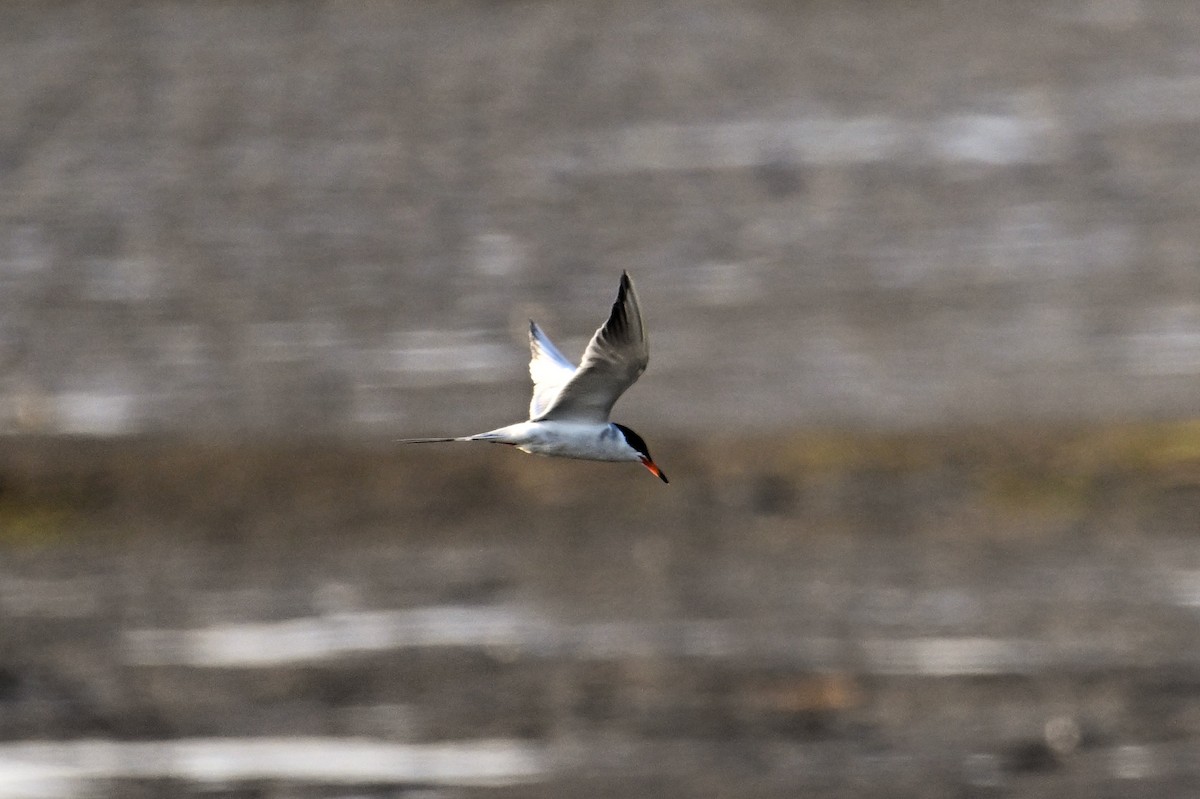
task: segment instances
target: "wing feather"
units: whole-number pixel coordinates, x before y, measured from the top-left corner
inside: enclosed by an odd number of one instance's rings
[[[529,366],[530,374],[533,384],[533,390],[529,413],[531,419],[537,417],[548,408],[565,384],[575,375],[576,366],[560,352],[536,323],[530,320],[530,336],[531,358]]]
[[[634,287],[627,273],[623,272],[617,297],[606,322],[594,334],[585,351],[580,366],[558,388],[552,398],[547,390],[542,396],[542,384],[535,375],[534,402],[531,407],[531,419],[607,422],[614,403],[643,373],[649,360],[648,343]],[[558,354],[559,365],[566,359]],[[541,405],[542,397],[549,401]],[[561,368],[556,377],[564,374]]]

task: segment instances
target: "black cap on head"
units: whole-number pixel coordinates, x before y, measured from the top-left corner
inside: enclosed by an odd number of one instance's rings
[[[647,458],[650,458],[648,448],[643,438],[637,433],[628,427],[618,423],[612,425],[622,432],[627,443],[640,454]]]
[[[626,441],[641,457],[643,465],[653,474],[658,477],[665,483],[669,482],[665,475],[654,462],[649,453],[648,448],[643,438],[629,427],[616,423],[612,424],[622,433]]]

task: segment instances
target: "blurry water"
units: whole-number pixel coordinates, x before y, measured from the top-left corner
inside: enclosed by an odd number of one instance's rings
[[[0,685],[11,741],[0,746],[0,797],[120,796],[124,786],[174,781],[184,796],[270,782],[287,796],[337,796],[337,786],[406,785],[485,792],[515,785],[553,785],[557,791],[623,795],[614,782],[683,784],[695,777],[736,780],[746,766],[727,753],[738,750],[758,763],[763,797],[857,781],[873,790],[912,778],[974,791],[1067,781],[1076,786],[1135,785],[1146,790],[1196,777],[1190,677],[1200,668],[1196,582],[1200,548],[1187,537],[1158,536],[1149,547],[1112,549],[1114,541],[1083,547],[1007,547],[984,561],[973,543],[958,566],[922,536],[885,539],[882,533],[806,537],[788,526],[785,548],[758,550],[768,524],[738,548],[732,539],[696,544],[697,530],[625,546],[616,532],[575,539],[488,528],[450,546],[411,547],[352,535],[325,535],[318,550],[287,550],[231,578],[227,566],[249,562],[244,547],[185,546],[164,537],[118,561],[33,556],[42,576],[0,573],[0,610],[26,664]],[[84,725],[95,713],[125,741]],[[671,585],[687,595],[686,603],[670,600]]]
[[[597,16],[585,5],[394,7],[272,4],[229,11],[150,1],[129,9],[50,4],[0,6],[0,28],[24,31],[20,46],[0,49],[0,71],[15,76],[0,99],[6,192],[0,195],[0,431],[100,435],[243,430],[361,435],[470,428],[485,409],[499,423],[524,408],[524,319],[536,315],[575,346],[594,330],[625,267],[638,279],[655,354],[636,392],[645,418],[684,431],[825,424],[897,427],[1000,420],[1188,416],[1200,383],[1200,324],[1196,312],[1198,67],[1193,45],[1200,27],[1187,0],[1049,0],[1024,14],[910,3],[859,8],[781,2]],[[646,35],[662,39],[660,48],[621,47]]]
[[[206,668],[262,668],[319,663],[371,652],[464,648],[506,653],[506,657],[626,661],[632,658],[679,658],[741,662],[760,660],[819,671],[850,671],[865,675],[949,677],[979,675],[1030,675],[1087,669],[1122,668],[1140,661],[1145,652],[1132,652],[1112,639],[1091,642],[1063,637],[1053,640],[994,638],[972,635],[839,639],[798,634],[794,625],[751,619],[671,619],[659,621],[627,620],[567,624],[555,621],[549,609],[506,605],[498,606],[438,606],[399,611],[334,613],[267,623],[219,624],[193,630],[135,629],[124,632],[124,662],[138,666],[184,666]],[[938,601],[938,594],[922,593],[919,598],[892,590],[893,601],[908,608],[921,601]],[[885,618],[861,618],[864,627],[889,626]],[[1176,601],[1188,607],[1198,604],[1193,593],[1184,593]],[[1096,609],[1112,605],[1112,597],[1093,596]],[[961,588],[944,594],[960,600]],[[911,617],[904,626],[925,626]]]
[[[75,741],[40,741],[0,744],[0,799],[39,799],[95,796],[98,782],[116,780],[177,780],[218,791],[224,786],[270,780],[335,785],[403,784],[425,786],[489,787],[536,782],[547,776],[545,753],[538,747],[514,741],[483,741],[422,745],[411,745],[367,740],[293,737],[272,739],[176,740],[163,742]]]

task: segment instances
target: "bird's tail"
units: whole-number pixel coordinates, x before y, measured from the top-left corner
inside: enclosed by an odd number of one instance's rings
[[[514,439],[509,428],[502,428],[474,435],[459,437],[438,437],[420,438],[398,439],[398,443],[411,444],[463,442],[482,441],[496,443],[514,444],[519,443],[519,439]]]

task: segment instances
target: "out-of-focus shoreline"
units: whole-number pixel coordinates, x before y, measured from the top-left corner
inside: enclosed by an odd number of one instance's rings
[[[309,529],[336,522],[340,527],[391,525],[418,518],[441,521],[487,519],[501,526],[534,516],[609,514],[658,520],[694,518],[686,509],[698,504],[737,517],[805,518],[819,512],[854,518],[881,486],[897,510],[935,498],[995,509],[999,525],[1005,514],[1073,518],[1097,503],[1113,503],[1115,490],[1142,504],[1159,495],[1176,503],[1200,493],[1200,426],[1194,421],[1066,427],[1021,426],[896,433],[810,430],[751,437],[719,435],[704,439],[661,438],[651,448],[672,479],[670,486],[653,483],[636,466],[540,458],[481,444],[406,446],[385,440],[158,437],[7,437],[0,458],[0,519],[10,522],[3,537],[11,542],[69,528],[68,519],[109,519],[153,525],[163,520],[202,527],[229,518],[272,518],[274,523]]]

